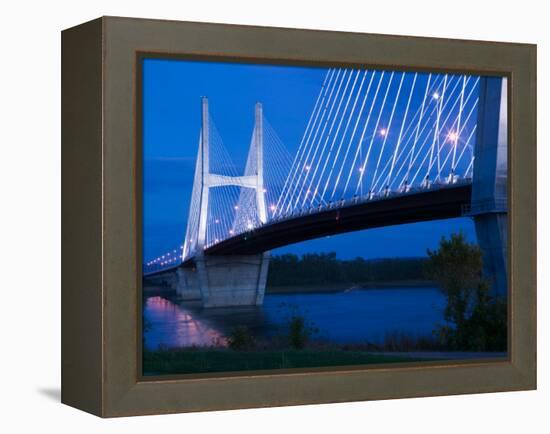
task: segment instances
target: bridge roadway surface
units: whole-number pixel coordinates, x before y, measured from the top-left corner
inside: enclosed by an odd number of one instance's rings
[[[348,201],[342,206],[331,208],[326,208],[281,219],[273,220],[251,231],[233,236],[205,249],[205,256],[222,255],[241,255],[256,254],[287,245],[317,238],[372,228],[458,217],[465,215],[463,210],[470,205],[472,188],[470,183],[458,183],[458,184],[422,190],[416,190],[396,195],[358,202]],[[193,258],[184,261],[183,266],[193,266]]]

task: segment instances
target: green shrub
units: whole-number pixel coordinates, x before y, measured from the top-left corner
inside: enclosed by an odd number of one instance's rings
[[[506,351],[507,343],[507,307],[505,299],[491,295],[491,288],[489,283],[482,275],[483,262],[480,248],[476,245],[468,243],[463,234],[452,234],[449,240],[442,238],[439,249],[435,251],[428,250],[429,259],[426,272],[429,278],[436,282],[447,299],[447,303],[444,314],[447,324],[438,328],[436,334],[442,343],[450,349],[466,351]]]
[[[253,349],[255,346],[255,340],[250,331],[248,327],[244,326],[238,326],[233,329],[230,334],[227,340],[228,342],[228,347],[233,350],[242,351]]]
[[[318,330],[310,324],[307,324],[303,316],[294,314],[290,319],[289,330],[289,339],[291,347],[295,349],[303,349],[306,345],[310,339],[311,335],[318,332]]]

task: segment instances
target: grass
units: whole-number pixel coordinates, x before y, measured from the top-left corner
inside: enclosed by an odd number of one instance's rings
[[[372,354],[364,351],[338,350],[319,350],[313,349],[293,350],[251,351],[235,351],[223,349],[187,349],[183,350],[169,350],[145,351],[143,357],[143,368],[145,375],[160,374],[181,374],[257,370],[339,366],[406,362],[417,361],[415,359],[404,356],[393,356]]]

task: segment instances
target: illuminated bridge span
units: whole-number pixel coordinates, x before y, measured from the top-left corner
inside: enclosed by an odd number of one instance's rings
[[[470,215],[474,217],[479,243],[484,252],[486,273],[493,278],[496,291],[506,292],[506,197],[507,91],[505,79],[445,74],[430,74],[344,69],[330,69],[327,73],[295,155],[291,158],[281,140],[264,115],[261,104],[256,104],[254,125],[244,174],[237,172],[210,115],[207,98],[202,98],[202,124],[184,245],[144,264],[144,274],[150,278],[170,279],[182,297],[202,299],[204,306],[250,305],[262,303],[271,249],[304,240],[369,228]]]

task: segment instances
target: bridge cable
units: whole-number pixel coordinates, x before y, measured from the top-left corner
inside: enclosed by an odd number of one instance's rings
[[[464,74],[462,82],[462,89],[460,95],[460,104],[459,113],[458,117],[457,130],[460,131],[461,123],[460,125],[461,119],[461,117],[463,109],[464,95],[466,83],[466,77]],[[455,161],[456,163],[456,150],[459,137],[458,132],[457,134],[454,141],[453,151],[452,166],[452,170],[451,168],[453,175],[456,168]]]
[[[334,107],[333,104],[322,130],[320,139],[317,143],[315,150],[308,165],[309,169],[305,171],[305,176],[302,183],[302,188],[297,196],[292,209],[296,209],[299,201],[303,194],[303,198],[302,207],[308,198],[311,192],[312,203],[316,192],[312,192],[310,188],[320,166],[320,163],[323,159],[324,152],[326,148],[343,101],[345,97],[351,79],[353,75],[353,70],[351,70],[337,105],[336,112],[333,117],[332,114]],[[331,118],[332,117],[332,121],[327,135],[323,141],[323,137],[327,126]],[[311,175],[310,187],[306,189],[306,183],[310,173]],[[319,156],[317,158],[317,154],[319,149],[319,145],[321,141],[324,142]],[[316,162],[313,171],[311,170],[314,161]],[[355,86],[356,79],[354,83]]]
[[[318,142],[311,160],[308,164],[308,168],[305,172],[305,176],[302,183],[302,187],[297,196],[292,209],[296,209],[301,196],[304,195],[304,203],[307,199],[309,194],[312,193],[310,189],[306,189],[306,184],[308,176],[312,173],[312,179],[314,179],[322,160],[323,162],[323,155],[326,148],[340,109],[348,88],[351,78],[353,74],[353,70],[350,70],[343,91],[338,100],[336,113],[333,115],[334,108],[337,102],[331,106],[331,109],[326,119]],[[321,155],[316,159],[318,149],[321,142],[324,142],[321,151]],[[324,134],[329,123],[330,122],[330,126],[328,133],[325,138]],[[316,161],[314,171],[311,170],[314,161]],[[315,193],[311,195],[314,197]],[[330,121],[332,117],[332,123]]]
[[[447,114],[442,124],[441,123],[439,129],[441,132],[441,130],[447,123],[451,114],[458,102],[458,98],[453,104],[451,108]],[[477,79],[469,93],[466,99],[465,103],[467,103],[474,91],[478,79]],[[431,163],[428,168],[428,172],[431,172],[432,169],[434,164],[435,164],[435,160],[432,160]],[[450,98],[447,98],[447,102],[444,104],[443,109],[444,111],[450,100]],[[470,116],[471,114],[471,110],[469,114]],[[457,88],[457,86],[454,87]],[[474,104],[477,105],[477,103]]]
[[[376,103],[381,84],[384,76],[384,71],[382,71],[372,102],[369,109],[368,114],[359,139],[357,149],[355,153],[353,161],[344,188],[344,195],[347,191],[347,189],[351,179],[352,174],[354,171],[355,166],[358,156],[361,162],[362,160],[362,146],[364,138],[371,116],[374,107]],[[377,72],[378,71],[374,71],[371,77],[367,91],[361,110],[361,115],[362,113],[363,107],[367,99],[372,82]],[[361,172],[363,171],[360,167],[359,170]],[[359,153],[361,156],[359,157]]]
[[[395,111],[402,87],[403,82],[405,74],[405,72],[402,72],[401,79],[400,81],[396,98],[394,102],[389,121],[387,126],[382,145],[378,158],[371,184],[370,190],[372,191],[374,181],[376,178],[380,163],[391,128],[392,123]]]
[[[376,133],[377,132],[381,116],[384,109],[389,91],[394,74],[393,70],[390,75],[389,82],[385,92],[380,110],[379,109],[377,120],[370,141],[367,151],[365,159],[361,167],[360,174],[357,186],[355,192],[356,195],[359,190],[359,186],[362,190],[362,183],[364,175],[366,172],[366,168],[370,155]],[[366,129],[366,123],[360,142],[362,143],[363,136]],[[379,86],[383,78],[384,71],[382,71],[382,75],[379,84]]]
[[[302,149],[306,136],[309,138],[317,119],[321,107],[324,103],[328,86],[330,86],[334,73],[335,69],[332,68],[327,71],[321,89],[319,93],[312,113],[310,117],[293,162],[288,176],[283,187],[283,191],[287,192],[287,186],[293,181],[298,165],[297,163],[301,155]],[[276,205],[278,211],[280,205],[281,199],[284,203],[285,197],[281,196]],[[314,119],[313,124],[311,124],[312,119]],[[323,94],[322,101],[321,101],[321,97]],[[290,176],[293,172],[294,175]],[[319,104],[320,100],[321,104]],[[290,181],[291,177],[292,181]]]
[[[390,170],[387,176],[385,184],[389,184],[389,181],[393,172],[394,167],[397,153],[398,153],[402,138],[403,130],[407,117],[409,110],[412,97],[414,91],[417,78],[417,73],[415,73],[414,76],[406,107],[405,112],[398,137],[398,138],[393,155]],[[389,187],[389,185],[386,186]]]
[[[341,167],[336,180],[332,196],[334,196],[336,190],[339,184],[342,173],[349,153],[352,147],[352,144],[355,137],[360,120],[362,116],[371,87],[376,70],[372,72],[370,78],[369,83],[358,114],[349,140]],[[350,172],[348,175],[348,179],[353,171],[355,163],[355,158],[350,168]],[[367,70],[363,79],[364,80],[366,76],[369,71]],[[345,196],[345,188],[343,194]],[[358,149],[360,149],[360,143]],[[359,90],[358,97],[360,93]],[[357,101],[353,104],[355,105]]]
[[[294,168],[291,180],[287,185],[288,189],[286,191],[280,208],[282,212],[286,212],[292,200],[292,196],[298,183],[296,180],[296,176],[300,177],[302,173],[301,171],[304,167],[303,159],[307,152],[309,157],[309,154],[311,147],[308,148],[310,141],[313,128],[310,131],[301,156]],[[339,80],[342,69],[337,69],[335,74],[331,79],[328,86],[325,88],[322,101],[316,116],[314,124],[315,126],[315,132],[313,138],[314,142],[316,138],[319,130],[319,127],[322,123],[336,86],[336,84]],[[319,114],[321,114],[321,118],[319,118]],[[334,76],[334,81],[331,80]]]
[[[376,184],[377,186],[378,181],[382,176],[382,174],[386,172],[385,171],[389,169],[389,162],[386,162],[386,163],[381,173],[381,174],[377,180]],[[442,110],[444,111],[450,100],[450,98],[447,98],[447,99],[443,105],[443,109]],[[402,169],[406,161],[402,161],[398,171],[398,174]],[[406,143],[407,144],[408,144],[412,137],[412,133],[411,136],[405,142],[405,144],[402,148],[404,151]],[[419,135],[422,135],[423,131],[427,125],[427,123],[422,129],[422,130]],[[398,161],[400,160],[403,154],[402,152],[398,157]],[[458,86],[458,81],[457,83],[454,87],[452,93]],[[444,123],[444,125],[446,121],[450,115],[450,111]],[[407,159],[409,155],[412,155],[410,153],[406,155],[405,159]],[[392,184],[393,186],[393,181],[390,182],[390,188]],[[399,189],[401,187],[402,183],[399,185]],[[429,136],[427,136],[425,140],[427,140]],[[433,112],[435,110],[432,110],[432,114]]]
[[[357,69],[357,73],[350,93],[346,101],[343,113],[339,120],[337,128],[330,146],[329,152],[322,169],[315,192],[316,195],[321,183],[328,163],[330,159],[344,119],[345,114],[348,108],[355,87],[361,71]],[[324,203],[324,196],[331,178],[334,168],[340,152],[343,141],[351,120],[351,113],[346,125],[344,133],[339,143],[336,154],[332,160],[332,166],[326,178],[326,182],[320,198]],[[360,88],[353,105],[352,112],[353,113],[362,86],[364,82],[365,74],[363,74],[363,79],[361,82]]]
[[[343,132],[338,146],[336,154],[334,158],[323,190],[322,195],[323,200],[330,181],[332,177],[333,172],[340,155],[344,141],[346,137],[349,127],[353,118],[353,114],[355,111],[357,104],[365,79],[367,75],[368,71],[365,71],[358,90],[357,94],[355,98]],[[342,122],[343,118],[340,121],[336,135],[338,135]],[[346,106],[344,110],[343,116],[345,115],[349,101],[348,99]],[[345,164],[345,158],[342,162],[341,169]],[[329,200],[332,201],[334,194],[332,194]],[[359,70],[356,79],[356,81],[358,77],[360,72]]]
[[[311,169],[311,163],[309,160],[313,147],[313,143],[316,143],[315,148],[315,152],[316,152],[322,139],[337,100],[340,94],[340,91],[346,75],[347,70],[342,70],[344,71],[336,92],[335,97],[330,103],[334,89],[334,87],[332,90],[322,115],[321,121],[323,121],[323,128],[321,132],[320,140],[317,140],[318,128],[316,132],[306,158],[305,164],[297,180],[294,184],[294,188],[287,206],[287,210],[293,211],[296,203],[301,195],[303,188],[303,179],[304,173],[309,173]],[[324,116],[328,110],[328,114],[325,120]],[[302,190],[300,190],[300,184],[302,184]],[[330,109],[329,108],[329,102],[330,104]]]
[[[414,177],[412,183],[415,180],[426,159],[426,157],[420,165]],[[473,112],[474,109],[477,104],[477,100],[474,104],[467,117],[467,119],[468,121],[470,117]],[[432,167],[428,167],[428,171],[430,171]],[[433,162],[432,165],[433,167]]]

